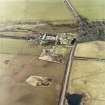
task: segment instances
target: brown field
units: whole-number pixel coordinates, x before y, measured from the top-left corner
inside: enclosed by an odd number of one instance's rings
[[[32,43],[30,42],[26,42],[21,40],[19,41],[13,40],[1,39],[0,42],[1,42],[0,47],[1,48],[0,53],[1,53],[0,56],[0,90],[0,105],[43,105],[57,105],[61,88],[62,81],[64,73],[64,69],[65,65],[64,64],[60,64],[52,63],[44,61],[38,60],[38,56],[40,55],[41,51],[41,47],[32,47]],[[25,81],[30,75],[43,76],[48,77],[52,79],[53,80],[51,85],[48,87],[34,87],[30,85],[28,85]]]

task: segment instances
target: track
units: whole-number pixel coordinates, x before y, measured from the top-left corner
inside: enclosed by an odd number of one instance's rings
[[[75,43],[70,50],[70,51],[67,62],[66,64],[64,77],[62,87],[59,101],[58,105],[64,105],[66,92],[68,85],[68,83],[70,75],[71,70],[74,57],[75,50],[77,45],[77,42],[75,42]]]
[[[98,61],[105,61],[105,58],[92,57],[86,57],[74,56],[74,59],[77,60],[82,60],[89,61],[87,60]]]
[[[32,40],[38,39],[34,36],[15,36],[11,35],[13,36],[9,35],[4,35],[0,34],[0,38],[15,39],[26,40],[34,39]]]
[[[70,0],[64,0],[64,2],[67,6],[70,11],[73,15],[76,20],[77,21],[83,22],[82,21],[82,20],[79,13],[76,9],[72,4]]]

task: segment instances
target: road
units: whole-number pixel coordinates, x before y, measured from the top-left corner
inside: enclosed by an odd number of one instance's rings
[[[59,101],[58,105],[64,105],[66,92],[68,86],[68,82],[70,75],[71,70],[74,57],[74,53],[77,45],[77,42],[75,42],[71,49],[70,50],[70,51],[67,62],[65,69],[65,72],[63,81],[62,88]]]
[[[58,105],[64,105],[65,101],[66,89],[67,91],[68,83],[69,79],[71,70],[74,57],[74,53],[77,45],[77,42],[75,42],[71,49],[70,50],[70,51],[67,62],[66,64],[64,77],[62,87],[59,101]],[[71,11],[73,15],[77,22],[78,21],[81,23],[79,24],[83,24],[83,23],[80,16],[78,12],[72,4],[70,0],[68,1],[69,0],[64,0],[64,2],[70,11],[70,13]]]

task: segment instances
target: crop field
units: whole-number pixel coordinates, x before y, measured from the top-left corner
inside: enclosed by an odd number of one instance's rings
[[[55,0],[51,1],[47,0],[21,0],[23,1],[17,0],[0,0],[0,21],[27,21],[46,20],[72,20],[73,18],[72,14],[69,12],[67,8],[63,2],[63,0]],[[90,19],[90,20],[97,19],[105,19],[105,0],[70,0],[80,13],[82,15]]]

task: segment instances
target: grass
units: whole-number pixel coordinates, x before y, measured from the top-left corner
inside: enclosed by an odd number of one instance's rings
[[[84,93],[89,95],[88,104],[91,105],[99,105],[99,102],[102,105],[104,105],[104,101],[101,100],[105,100],[104,98],[105,96],[105,91],[104,93],[105,87],[105,82],[104,84],[105,74],[105,62],[93,61],[80,61],[82,60],[77,61],[75,60],[73,64],[72,71],[70,77],[69,83],[68,92],[72,93],[71,94],[76,92],[79,93]]]
[[[52,0],[54,1],[45,0],[41,1],[43,0],[37,1],[39,0],[32,1],[34,0],[28,1],[19,1],[15,0],[14,2],[10,0],[8,1],[5,0],[3,3],[3,1],[1,2],[0,0],[0,21],[10,21],[8,20],[17,21],[28,21],[45,20],[69,20],[73,19],[73,17],[71,13],[69,12],[67,8],[63,2],[63,0]],[[99,19],[105,19],[105,1],[103,0],[71,0],[74,5],[80,13],[81,14],[86,17],[90,19],[90,20]]]
[[[65,6],[62,2],[36,2],[32,1],[28,2],[22,1],[16,1],[14,2],[10,1],[12,2],[8,1],[10,2],[5,2],[5,4],[4,4],[5,6],[1,6],[0,10],[0,19],[5,20],[3,21],[7,20],[5,21],[9,20],[16,21],[30,21],[43,20],[47,21],[45,20],[60,20],[71,19],[72,15],[69,12]],[[2,5],[2,3],[0,4],[1,5]]]
[[[103,41],[92,41],[94,42],[89,42],[78,44],[77,47],[75,55],[77,56],[88,57],[96,57],[105,58],[105,42]]]
[[[33,55],[40,54],[41,48],[40,46],[35,46],[34,43],[35,42],[33,42],[22,40],[9,39],[1,38],[0,41],[0,53],[5,53],[9,54],[7,53],[12,54],[28,54]]]
[[[90,20],[99,19],[105,19],[105,0],[71,0],[74,5],[80,13],[82,15],[90,19]]]
[[[3,31],[5,32],[0,32],[1,36],[2,35],[15,36],[27,36],[33,34],[32,32],[22,32],[18,31],[16,32],[6,31],[8,32]]]

